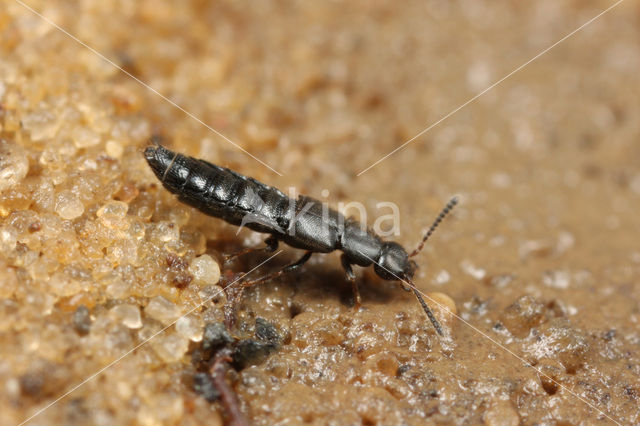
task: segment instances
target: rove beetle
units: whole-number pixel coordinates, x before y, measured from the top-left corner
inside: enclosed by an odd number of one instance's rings
[[[410,259],[421,251],[425,243],[439,224],[458,202],[458,197],[451,198],[424,236],[418,247],[410,254],[398,243],[383,240],[371,230],[365,229],[359,222],[346,218],[336,210],[324,208],[320,201],[303,195],[294,200],[279,190],[226,168],[174,152],[156,143],[146,148],[144,154],[148,163],[165,188],[178,196],[180,201],[196,208],[206,214],[217,217],[237,226],[246,226],[254,231],[270,234],[266,241],[268,251],[275,251],[280,241],[306,252],[300,259],[265,277],[243,283],[243,289],[274,278],[285,272],[297,269],[309,260],[313,253],[326,253],[338,250],[342,251],[341,262],[354,293],[356,309],[360,306],[360,296],[352,265],[367,267],[373,265],[376,274],[385,280],[401,281],[406,291],[412,290],[439,335],[443,335],[442,327],[412,281],[417,265]]]

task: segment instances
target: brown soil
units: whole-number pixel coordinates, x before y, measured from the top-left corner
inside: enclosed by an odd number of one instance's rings
[[[33,7],[131,74],[125,75],[15,1],[6,0],[0,10],[0,424],[17,424],[36,414],[35,424],[187,424],[224,422],[224,409],[193,391],[194,361],[205,324],[221,320],[225,298],[217,284],[222,254],[260,243],[262,236],[230,226],[182,205],[160,186],[141,153],[151,134],[161,134],[170,148],[223,165],[273,185],[337,203],[361,200],[375,218],[377,202],[390,201],[400,206],[401,232],[396,241],[411,249],[451,194],[460,194],[462,203],[418,256],[417,286],[443,303],[452,298],[460,319],[434,306],[450,335],[439,339],[413,296],[367,270],[358,271],[364,306],[356,312],[337,254],[318,255],[299,273],[247,291],[239,310],[237,336],[251,336],[257,316],[274,323],[284,343],[265,359],[228,376],[243,411],[254,424],[410,424],[439,423],[536,424],[639,423],[640,386],[640,256],[638,216],[640,209],[640,5],[627,0],[363,174],[357,174],[611,5],[607,2],[541,0],[537,2],[423,1],[278,2],[28,1]],[[131,78],[139,78],[276,170],[276,174]],[[221,284],[267,259],[255,253],[227,266]],[[289,249],[261,269],[272,271],[300,254]],[[172,321],[196,307],[186,320]],[[148,343],[136,346],[168,326]]]

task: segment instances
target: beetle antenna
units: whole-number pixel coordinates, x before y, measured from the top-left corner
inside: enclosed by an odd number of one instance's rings
[[[432,311],[427,304],[413,282],[407,278],[405,278],[410,285],[410,286],[421,305],[427,316],[433,325],[436,331],[440,336],[444,336],[442,328],[439,322],[436,318]]]
[[[412,257],[418,254],[423,248],[426,242],[441,222],[451,211],[456,205],[459,201],[458,196],[454,196],[447,204],[442,210],[424,236],[422,240],[418,246],[408,257]]]

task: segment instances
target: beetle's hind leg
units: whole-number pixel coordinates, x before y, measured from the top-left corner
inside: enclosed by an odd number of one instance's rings
[[[246,248],[234,253],[228,254],[223,254],[223,261],[225,265],[230,261],[238,257],[251,253],[259,251],[263,251],[267,253],[272,253],[276,251],[278,247],[279,243],[277,239],[273,236],[270,236],[264,241],[265,245],[264,247],[252,247]]]
[[[228,328],[232,328],[234,323],[236,309],[239,302],[245,289],[271,280],[277,278],[286,273],[296,270],[306,263],[312,256],[313,252],[307,251],[301,258],[294,262],[285,266],[277,271],[253,280],[241,281],[240,280],[239,287],[232,291],[232,295],[224,308],[225,322]]]
[[[341,258],[341,262],[346,274],[347,278],[351,284],[354,295],[354,306],[356,311],[360,309],[361,305],[361,298],[355,274],[353,271],[352,265],[349,261],[345,254],[342,254]]]
[[[241,283],[242,288],[248,288],[261,283],[277,278],[285,273],[293,271],[299,268],[307,262],[312,256],[313,252],[307,251],[302,257],[295,262],[285,266],[281,269],[275,272],[253,280],[246,281]]]

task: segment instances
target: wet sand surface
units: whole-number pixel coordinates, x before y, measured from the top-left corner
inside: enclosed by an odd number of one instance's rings
[[[640,6],[631,0],[623,2],[446,119],[438,121],[612,5],[607,1],[315,2],[28,2],[37,10],[266,164],[268,168],[15,2],[7,0],[0,13],[0,424],[17,424],[37,414],[31,424],[214,424],[229,421],[222,404],[208,401],[196,379],[202,371],[203,329],[223,320],[224,287],[269,257],[256,252],[224,265],[222,255],[262,243],[263,236],[225,224],[181,204],[161,186],[141,154],[151,135],[160,134],[169,148],[222,165],[287,191],[289,187],[332,204],[360,201],[367,209],[367,224],[390,212],[377,203],[395,203],[400,217],[397,241],[411,251],[447,200],[458,193],[462,201],[417,257],[416,286],[427,294],[448,335],[440,339],[411,294],[365,270],[357,270],[364,305],[357,311],[337,253],[316,256],[300,271],[244,292],[232,338],[256,341],[256,323],[274,325],[274,345],[226,376],[251,424],[628,424],[640,422],[640,256],[638,214],[640,207]],[[273,271],[303,254],[288,248],[251,275]],[[358,177],[359,173],[434,123],[438,124]]]

